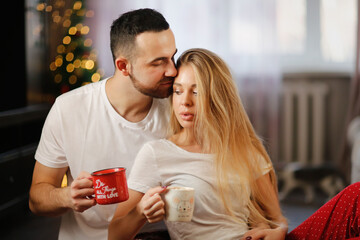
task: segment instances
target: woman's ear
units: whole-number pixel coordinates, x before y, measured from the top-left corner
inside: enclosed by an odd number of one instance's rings
[[[130,64],[127,59],[122,57],[118,57],[115,61],[115,65],[118,70],[125,76],[128,76],[129,74],[129,70],[127,69],[131,69],[129,67],[129,65]]]

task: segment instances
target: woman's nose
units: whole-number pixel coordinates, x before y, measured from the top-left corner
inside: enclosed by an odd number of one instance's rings
[[[188,106],[192,105],[192,101],[191,98],[190,93],[187,93],[187,92],[183,94],[182,103],[182,105],[187,106]]]

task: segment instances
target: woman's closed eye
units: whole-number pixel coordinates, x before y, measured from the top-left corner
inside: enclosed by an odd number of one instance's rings
[[[174,89],[173,92],[178,95],[179,95],[183,92],[182,91],[178,89]]]
[[[178,95],[182,94],[184,92],[182,90],[178,89],[174,89],[173,92]],[[196,91],[192,91],[192,94],[195,96],[197,96],[198,92]]]

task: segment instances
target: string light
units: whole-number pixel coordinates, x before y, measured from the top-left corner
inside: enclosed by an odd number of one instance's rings
[[[85,11],[84,10],[80,10],[76,13],[78,14],[76,15],[81,17],[85,15]]]
[[[52,6],[47,6],[45,9],[46,12],[51,12],[52,10]]]
[[[79,23],[74,26],[76,27],[78,31],[82,31],[81,30],[83,26],[83,24]]]
[[[62,75],[60,74],[56,74],[54,78],[54,80],[56,83],[60,83],[62,80]]]
[[[99,81],[101,77],[99,73],[94,73],[91,78],[91,81],[94,82],[98,82]]]
[[[67,9],[65,12],[64,16],[66,17],[70,17],[73,12],[73,10],[71,9]]]
[[[89,33],[90,29],[88,26],[83,26],[81,29],[81,34],[85,35]]]
[[[61,67],[63,63],[63,59],[61,58],[57,58],[55,61],[55,66],[57,67]]]
[[[93,10],[87,10],[84,5],[84,1],[75,1],[72,6],[69,6],[67,1],[62,0],[53,0],[51,4],[44,2],[38,4],[36,10],[48,15],[53,28],[63,27],[65,34],[56,48],[56,52],[57,54],[54,59],[49,65],[49,69],[53,74],[54,78],[53,79],[54,83],[58,85],[61,92],[67,91],[80,86],[93,82],[98,82],[104,74],[103,70],[97,68],[97,52],[92,49],[93,43],[92,39],[88,36],[90,32],[91,28],[83,23],[83,18],[89,18],[94,17],[95,13]]]
[[[58,45],[57,49],[57,53],[59,53],[60,54],[65,52],[65,46],[61,44],[62,45]]]
[[[86,17],[90,18],[94,16],[94,11],[92,10],[90,10],[86,12]]]
[[[70,43],[71,41],[71,37],[70,36],[66,36],[64,37],[62,42],[64,43],[62,44],[66,44],[66,45]]]
[[[95,64],[93,60],[87,60],[85,64],[85,68],[89,70],[93,69]]]
[[[40,3],[38,4],[36,9],[39,11],[43,11],[45,8],[45,3]]]
[[[59,23],[61,20],[61,16],[56,16],[54,17],[53,18],[53,22],[55,23]]]
[[[82,6],[82,2],[80,1],[76,1],[74,4],[73,9],[76,10],[80,10]]]
[[[72,63],[69,63],[66,68],[66,71],[70,73],[73,72],[75,67],[74,66]]]
[[[73,62],[75,68],[79,68],[81,65],[81,60],[77,59]]]
[[[64,19],[63,26],[63,27],[67,27],[65,28],[70,27],[71,23],[72,22],[68,19],[66,19],[65,21]]]
[[[92,45],[92,40],[89,38],[84,41],[84,46],[87,47],[91,47]]]
[[[77,78],[76,75],[71,75],[69,78],[69,83],[72,85],[76,83],[77,82]]]
[[[68,29],[70,30],[67,32],[71,35],[75,35],[77,32],[77,28],[76,27],[72,27]]]
[[[74,56],[75,55],[71,52],[66,55],[66,59],[69,63],[70,62],[73,60]]]
[[[55,62],[53,62],[49,65],[51,66],[49,67],[51,71],[55,71],[57,67],[55,64]]]

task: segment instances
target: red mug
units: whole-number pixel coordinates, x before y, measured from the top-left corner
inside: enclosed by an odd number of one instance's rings
[[[93,184],[95,192],[95,199],[97,203],[101,205],[117,203],[122,202],[128,200],[129,196],[127,183],[126,179],[126,175],[125,173],[126,169],[121,167],[113,168],[96,171],[91,173],[93,180]]]

